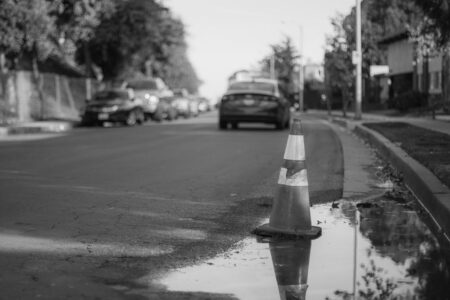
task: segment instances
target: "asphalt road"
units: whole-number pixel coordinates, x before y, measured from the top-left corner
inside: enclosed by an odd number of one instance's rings
[[[216,113],[210,113],[194,119],[158,124],[152,123],[137,127],[81,128],[59,137],[37,140],[0,142],[0,299],[173,299],[186,297],[165,291],[164,287],[152,285],[150,281],[170,269],[195,263],[225,250],[244,237],[268,215],[287,138],[288,131],[276,131],[272,127],[263,125],[246,126],[237,130],[218,131],[216,123]],[[327,125],[319,120],[308,118],[303,121],[311,199],[313,203],[332,201],[341,197],[343,182],[342,148],[336,133]]]

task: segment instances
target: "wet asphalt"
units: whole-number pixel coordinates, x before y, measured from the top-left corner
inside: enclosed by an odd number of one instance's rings
[[[150,123],[139,127],[79,128],[65,135],[35,140],[0,142],[0,299],[258,299],[249,296],[262,288],[250,277],[266,272],[273,285],[277,282],[273,268],[265,269],[250,266],[244,273],[234,261],[235,274],[220,280],[233,282],[232,278],[242,278],[236,274],[248,274],[239,282],[245,294],[233,293],[233,289],[218,289],[224,282],[209,281],[208,288],[173,288],[167,278],[185,268],[199,266],[222,255],[227,256],[244,242],[261,248],[269,266],[272,250],[268,243],[259,243],[249,232],[269,215],[288,132],[275,130],[267,125],[242,126],[239,130],[218,131],[215,112],[198,118],[158,124]],[[317,119],[306,116],[303,120],[311,203],[322,204],[341,199],[350,189],[353,196],[373,195],[374,188],[368,182],[352,185],[356,180],[348,177],[376,179],[374,162],[364,158],[344,174],[344,157],[350,157],[355,141],[347,142],[339,136],[345,134]],[[198,271],[200,276],[197,282],[209,274],[208,270]],[[305,261],[305,256],[293,256],[293,261]],[[351,220],[344,221],[354,233]],[[352,252],[351,239],[345,252]],[[311,258],[316,253],[313,242]]]

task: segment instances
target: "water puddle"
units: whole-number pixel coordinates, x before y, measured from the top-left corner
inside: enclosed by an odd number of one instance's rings
[[[355,291],[358,299],[448,299],[450,295],[450,251],[448,247],[440,244],[412,207],[414,203],[397,202],[382,198],[366,204],[360,204],[357,209],[354,203],[341,201],[337,207],[330,204],[317,206],[310,209],[314,225],[322,226],[322,237],[312,241],[303,240],[293,241],[272,241],[251,237],[241,242],[233,249],[201,264],[177,270],[169,274],[156,283],[166,286],[168,291],[199,292],[232,295],[239,299],[352,299]]]

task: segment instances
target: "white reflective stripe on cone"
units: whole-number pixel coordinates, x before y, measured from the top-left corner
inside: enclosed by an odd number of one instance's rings
[[[307,170],[303,169],[297,173],[294,174],[288,178],[287,177],[287,169],[285,168],[281,168],[279,176],[278,184],[290,186],[303,187],[307,187],[308,185],[307,174]]]
[[[289,160],[305,160],[304,136],[302,135],[289,135],[284,155],[284,159]]]

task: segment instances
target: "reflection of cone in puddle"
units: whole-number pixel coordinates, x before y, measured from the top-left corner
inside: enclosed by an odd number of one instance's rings
[[[316,238],[321,235],[321,227],[311,226],[309,193],[306,164],[305,163],[305,152],[304,139],[300,119],[294,119],[291,128],[284,156],[284,162],[280,172],[278,183],[279,187],[277,196],[274,201],[269,223],[261,226],[254,230],[254,233],[265,236],[277,236],[279,235],[286,236]]]
[[[307,282],[311,244],[310,240],[304,239],[306,240],[289,241],[285,241],[270,243],[270,249],[281,300],[301,300],[306,299]]]

